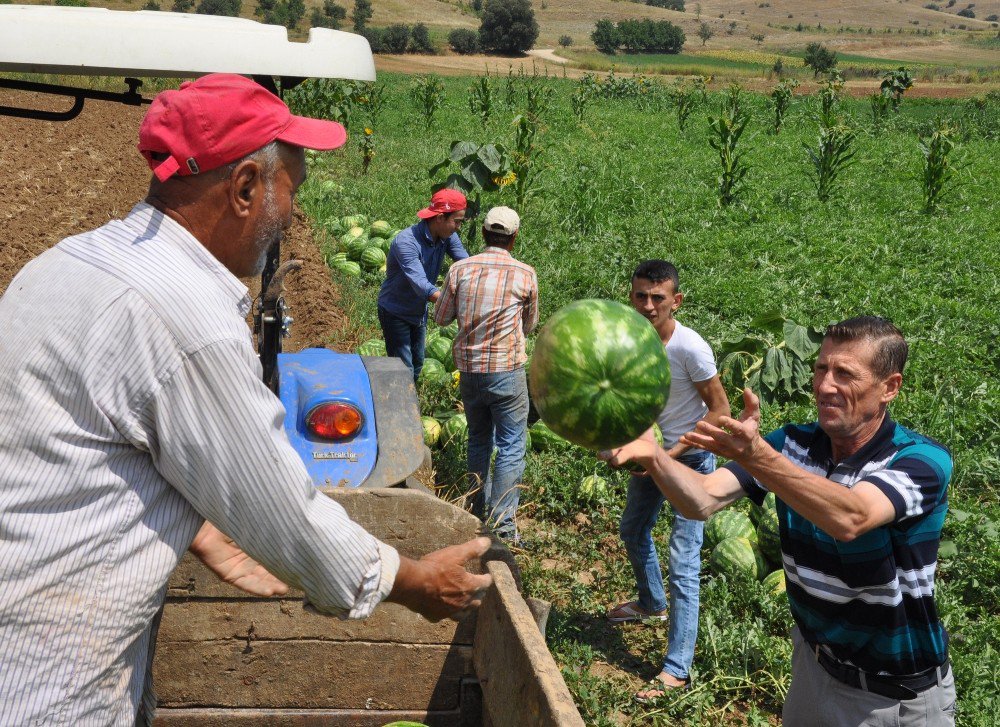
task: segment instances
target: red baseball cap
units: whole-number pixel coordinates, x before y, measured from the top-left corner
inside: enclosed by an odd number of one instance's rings
[[[337,122],[294,116],[282,100],[251,79],[236,74],[211,74],[183,83],[178,90],[161,91],[153,100],[140,126],[138,149],[161,182],[176,174],[186,176],[202,173],[236,161],[276,140],[295,146],[318,150],[332,150],[342,145],[348,136],[345,128]]]
[[[467,205],[466,197],[459,191],[454,189],[444,188],[434,193],[431,199],[431,204],[427,207],[417,212],[417,216],[422,219],[428,219],[440,214],[453,212],[466,209]]]

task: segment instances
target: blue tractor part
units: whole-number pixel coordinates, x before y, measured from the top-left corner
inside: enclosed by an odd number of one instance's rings
[[[304,462],[315,485],[321,487],[376,488],[400,485],[417,486],[411,475],[425,463],[426,453],[416,394],[410,370],[399,359],[339,353],[320,348],[309,348],[296,353],[280,353],[277,357],[278,394],[286,410],[284,425],[289,440]],[[354,408],[361,422],[353,433],[338,440],[320,436],[310,422],[335,407],[344,413],[344,405]]]

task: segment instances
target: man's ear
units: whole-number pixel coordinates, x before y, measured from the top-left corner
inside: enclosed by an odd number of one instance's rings
[[[228,193],[230,205],[237,217],[245,217],[249,216],[258,197],[261,193],[263,188],[262,181],[262,170],[259,164],[252,160],[245,160],[236,167],[230,176]]]
[[[900,390],[902,381],[902,374],[897,372],[892,374],[884,380],[884,389],[883,398],[885,403],[888,403],[895,399]]]
[[[677,310],[681,305],[683,301],[684,297],[684,293],[680,292],[676,292],[673,297],[673,301],[672,310]]]

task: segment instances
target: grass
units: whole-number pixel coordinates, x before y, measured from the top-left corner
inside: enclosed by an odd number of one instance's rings
[[[512,118],[523,109],[525,84],[546,82],[556,94],[541,123],[538,186],[522,210],[523,229],[514,253],[539,271],[542,320],[570,301],[590,296],[624,300],[631,271],[640,259],[663,256],[677,263],[687,297],[678,317],[714,344],[746,332],[755,315],[775,309],[803,324],[820,325],[862,312],[884,314],[900,324],[912,347],[902,395],[891,410],[897,420],[948,445],[957,460],[945,537],[956,546],[939,567],[938,604],[951,633],[961,725],[992,725],[1000,706],[1000,542],[996,523],[1000,523],[1000,310],[1000,235],[995,222],[1000,113],[996,99],[975,110],[970,102],[904,100],[902,110],[881,131],[870,126],[866,101],[842,101],[840,111],[858,129],[857,160],[838,180],[831,202],[817,201],[803,144],[816,145],[815,97],[795,97],[780,135],[767,134],[772,116],[768,98],[746,94],[751,120],[741,146],[749,168],[743,202],[723,210],[716,203],[717,159],[707,141],[707,112],[717,110],[722,96],[710,93],[681,132],[663,93],[592,101],[579,123],[569,107],[574,81],[512,78],[513,103],[505,103],[504,78],[496,78],[501,104],[485,131],[467,111],[468,78],[444,78],[445,102],[431,131],[422,131],[408,91],[412,78],[382,75],[389,101],[378,119],[352,116],[352,138],[341,152],[315,155],[300,201],[323,235],[321,220],[354,212],[409,225],[430,194],[429,167],[445,156],[453,140],[512,143]],[[534,550],[518,556],[529,593],[553,602],[547,640],[588,724],[763,724],[777,716],[789,677],[788,611],[753,582],[728,582],[704,572],[700,634],[696,656],[696,687],[656,710],[631,704],[631,693],[658,670],[667,637],[662,627],[610,627],[600,616],[607,605],[634,597],[632,578],[616,530],[624,500],[624,479],[581,450],[564,448],[529,455],[520,517]],[[959,124],[959,183],[936,216],[921,214],[919,129],[945,117]],[[376,333],[376,276],[358,280],[340,278],[361,336]],[[439,477],[453,495],[459,491],[464,454],[459,448],[435,454]],[[766,407],[763,427],[815,418],[812,406],[784,404]],[[360,174],[359,128],[364,123],[375,129],[377,155],[367,176]],[[595,500],[583,500],[575,488],[582,476],[596,472],[609,478],[611,491]],[[456,406],[454,391],[442,386],[420,392],[425,412]],[[510,188],[485,195],[484,206],[513,203]],[[654,535],[662,546],[669,531],[665,516]]]

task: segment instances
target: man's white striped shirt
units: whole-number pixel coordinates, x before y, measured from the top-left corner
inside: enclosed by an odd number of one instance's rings
[[[245,320],[250,304],[246,288],[180,225],[143,202],[124,219],[64,241],[25,266],[0,301],[0,607],[0,725],[134,725],[142,696],[155,635],[151,626],[162,605],[167,579],[206,517],[281,578],[302,588],[316,609],[353,618],[364,618],[390,592],[400,560],[397,553],[352,522],[337,503],[317,492],[281,427],[285,413],[278,399],[261,383],[259,364]]]

